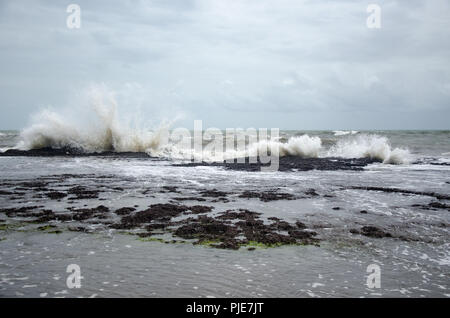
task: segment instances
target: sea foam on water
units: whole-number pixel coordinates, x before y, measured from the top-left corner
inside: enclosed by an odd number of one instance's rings
[[[383,136],[368,134],[362,134],[338,140],[336,144],[331,147],[327,153],[327,156],[341,157],[346,158],[371,158],[380,160],[384,163],[395,164],[405,164],[410,162],[410,154],[408,150],[400,148],[392,148],[388,139]]]

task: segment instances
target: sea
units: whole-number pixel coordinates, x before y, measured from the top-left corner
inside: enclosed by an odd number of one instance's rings
[[[303,159],[370,158],[375,160],[357,169],[294,169],[286,171],[251,171],[229,168],[219,165],[185,165],[194,157],[189,150],[158,142],[161,132],[124,129],[115,124],[97,125],[90,130],[62,124],[59,117],[45,120],[18,131],[0,130],[0,152],[21,148],[25,153],[0,157],[0,297],[450,297],[450,131],[424,130],[371,131],[359,130],[319,131],[281,130],[275,144],[280,148],[280,155]],[[125,214],[134,215],[159,204],[210,207],[203,215],[213,217],[231,211],[254,211],[265,224],[271,220],[283,220],[291,224],[300,221],[314,240],[301,244],[251,244],[232,249],[180,239],[176,231],[157,232],[154,236],[138,236],[144,225],[125,229],[112,226],[121,222]],[[69,147],[79,149],[91,155],[57,155],[27,156],[26,151],[43,147],[54,148]],[[231,157],[253,155],[256,146],[247,141],[243,152],[232,151]],[[202,162],[217,162],[217,152],[203,154]],[[65,219],[37,219],[43,215],[70,215]],[[267,201],[260,193],[283,193]],[[128,155],[135,152],[149,154],[145,156]],[[78,285],[73,283],[75,274],[79,274]],[[131,208],[123,213],[115,212],[125,207]],[[102,213],[92,210],[103,205]],[[70,214],[87,216],[71,219]],[[191,214],[177,218],[200,217]],[[207,196],[205,191],[220,194]],[[79,272],[72,272],[74,263]]]

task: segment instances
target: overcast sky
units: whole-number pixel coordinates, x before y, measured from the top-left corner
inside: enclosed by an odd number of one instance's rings
[[[0,1],[0,129],[24,128],[29,121],[30,115],[45,107],[60,108],[67,107],[75,96],[91,85],[103,83],[117,94],[121,112],[133,112],[138,106],[144,118],[172,118],[183,115],[176,126],[191,127],[193,119],[202,119],[206,127],[275,127],[283,129],[450,129],[450,0],[359,1],[311,0],[242,0],[70,1]],[[81,29],[70,29],[66,27],[67,7],[71,2],[81,6]],[[368,3],[378,3],[381,8],[381,29],[369,29],[366,25]]]

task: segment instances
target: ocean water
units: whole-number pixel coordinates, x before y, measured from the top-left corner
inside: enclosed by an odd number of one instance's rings
[[[360,171],[335,170],[285,171],[260,172],[236,171],[214,166],[179,166],[174,164],[187,159],[182,151],[171,149],[158,153],[154,140],[146,144],[155,157],[146,158],[94,156],[42,157],[10,156],[0,158],[0,191],[7,193],[0,196],[0,209],[32,207],[38,210],[69,212],[76,208],[90,208],[102,205],[113,211],[123,207],[135,207],[138,212],[152,204],[173,202],[180,197],[198,197],[201,191],[213,189],[227,193],[227,200],[183,201],[179,204],[213,206],[212,215],[228,210],[248,209],[262,214],[262,218],[277,217],[290,222],[300,221],[317,234],[319,245],[293,245],[265,248],[230,250],[186,243],[174,244],[140,240],[134,235],[110,228],[108,224],[119,221],[120,217],[111,212],[106,221],[94,218],[77,222],[48,221],[62,232],[60,234],[35,229],[43,224],[26,223],[29,218],[0,213],[1,224],[14,224],[0,229],[0,296],[25,297],[256,297],[450,297],[450,238],[449,234],[450,156],[450,131],[281,131],[279,142],[286,151],[286,155],[306,157],[374,157],[380,161],[366,166]],[[89,145],[89,150],[106,150],[105,139],[90,141],[76,132],[54,135],[54,129],[39,130],[35,127],[25,132],[0,131],[0,146],[3,150],[33,145],[60,146],[66,144]],[[64,191],[77,185],[100,191],[98,197],[75,200],[65,197],[54,201],[41,194],[47,191]],[[243,198],[238,194],[248,191],[261,192],[274,190],[293,195],[296,199],[265,202],[257,198]],[[82,276],[81,288],[70,289],[66,283],[69,264],[79,264]],[[380,238],[351,233],[363,226],[374,226],[394,236]],[[369,288],[367,267],[372,264],[380,266],[381,288]],[[139,148],[129,148],[129,141],[119,141],[124,151],[139,150],[144,143],[141,135],[133,139]],[[360,187],[397,188],[404,192],[367,191]],[[44,182],[47,189],[27,188],[23,183]],[[83,225],[89,233],[66,230],[73,225]],[[310,189],[314,189],[318,196],[303,196]],[[161,191],[165,187],[176,187],[177,191]],[[444,195],[447,199],[433,197],[432,193]]]

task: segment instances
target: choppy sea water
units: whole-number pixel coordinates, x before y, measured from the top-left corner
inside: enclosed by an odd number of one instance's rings
[[[301,221],[317,233],[321,246],[313,245],[231,250],[225,250],[183,243],[169,244],[153,241],[143,241],[105,226],[102,222],[79,222],[91,229],[91,233],[67,231],[57,234],[36,230],[33,224],[27,226],[20,217],[9,217],[0,212],[0,219],[17,227],[4,227],[0,232],[0,296],[45,297],[106,297],[110,296],[133,297],[418,297],[450,297],[450,249],[448,200],[435,198],[426,193],[450,194],[450,132],[395,131],[375,133],[387,138],[393,147],[407,148],[412,156],[411,163],[396,165],[377,163],[365,167],[363,171],[250,172],[226,170],[220,167],[178,167],[169,159],[85,157],[0,157],[1,191],[18,191],[24,195],[0,195],[0,208],[31,206],[62,212],[72,208],[106,206],[112,211],[124,207],[135,206],[138,211],[157,203],[166,203],[180,197],[195,197],[201,190],[214,189],[228,193],[226,202],[206,198],[206,202],[186,201],[181,203],[213,206],[215,213],[232,209],[246,209],[262,213],[264,218],[278,217],[290,222]],[[101,189],[98,198],[82,199],[71,202],[68,197],[56,200],[37,195],[38,190],[21,190],[21,183],[48,180],[47,188],[57,192],[76,186]],[[238,195],[246,190],[258,192],[274,189],[297,196],[295,200],[279,200],[264,202],[256,198],[242,198]],[[352,133],[326,132],[307,132],[311,136],[319,136],[327,150],[341,140],[352,142]],[[79,264],[83,278],[81,289],[70,289],[66,284],[68,264]],[[396,236],[379,238],[350,233],[350,229],[358,229],[364,226],[376,226]],[[381,288],[370,288],[366,285],[369,264],[378,264],[381,270]],[[17,143],[17,133],[1,131],[0,148],[9,148]],[[367,186],[399,189],[425,193],[423,195],[399,192],[368,191],[354,188]],[[286,139],[306,132],[286,131],[281,134]],[[301,195],[312,188],[320,195],[311,197]],[[178,192],[162,192],[163,187],[177,187]],[[438,202],[444,206],[428,208],[432,202]],[[60,228],[67,226],[64,222],[52,222]],[[112,222],[119,218],[111,213]],[[62,175],[71,176],[58,179]]]

